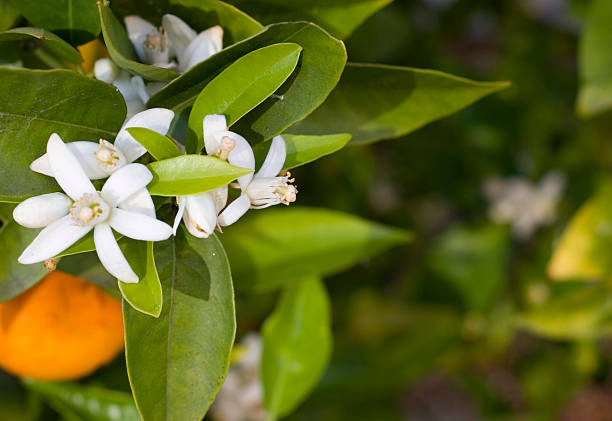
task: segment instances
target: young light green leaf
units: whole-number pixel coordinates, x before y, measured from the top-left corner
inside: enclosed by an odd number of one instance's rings
[[[306,20],[319,25],[328,31],[334,36],[344,40],[360,25],[369,17],[394,0],[296,0],[289,2],[282,0],[228,0],[233,4],[256,18],[264,24],[279,22]]]
[[[277,92],[281,96],[268,99],[236,124],[235,130],[250,140],[257,141],[271,138],[305,117],[321,104],[338,82],[346,61],[346,52],[342,42],[332,37],[316,25],[305,22],[293,22],[270,25],[255,35],[225,49],[190,69],[158,92],[150,100],[147,106],[171,108],[178,113],[192,105],[200,92],[222,69],[249,52],[276,43],[296,43],[303,48],[299,65],[292,75]]]
[[[316,160],[339,150],[346,145],[351,138],[350,134],[340,133],[342,134],[335,134],[316,136],[295,135],[287,134],[282,135],[286,145],[286,150],[287,154],[283,168],[285,170],[292,169]],[[253,148],[257,163],[263,163],[270,145],[268,142],[261,142]]]
[[[75,46],[82,44],[95,38],[100,34],[100,25],[97,14],[96,7],[96,0],[66,0],[62,1],[52,0],[18,0],[13,2],[14,6],[22,13],[33,26],[40,27],[52,31]]]
[[[162,308],[162,289],[154,258],[154,243],[140,241],[129,239],[125,239],[121,244],[121,250],[132,268],[139,278],[139,282],[134,284],[125,283],[118,281],[119,288],[124,298],[134,309],[151,316],[156,317],[160,315]]]
[[[612,280],[612,262],[610,258],[610,250],[612,250],[612,183],[608,183],[578,210],[569,223],[557,244],[548,266],[548,275],[555,280]]]
[[[162,160],[172,158],[181,155],[181,151],[175,142],[171,139],[153,130],[141,127],[131,127],[126,130],[157,160]]]
[[[12,4],[10,0],[0,0],[0,31],[4,31],[12,27],[16,22],[20,14],[19,10]]]
[[[77,65],[82,62],[82,57],[78,51],[68,43],[56,35],[42,28],[21,27],[19,28],[14,28],[4,32],[0,33],[0,41],[8,41],[26,39],[37,39],[41,41],[41,45],[58,58],[70,64]]]
[[[130,394],[98,387],[84,385],[68,382],[48,382],[25,379],[24,384],[30,389],[40,394],[48,404],[67,419],[95,421],[140,421],[140,417]]]
[[[436,71],[393,66],[349,63],[346,68],[337,87],[321,107],[306,119],[300,122],[290,130],[294,133],[307,134],[322,134],[332,131],[340,131],[352,134],[352,143],[367,143],[403,136],[433,121],[449,115],[492,93],[496,92],[509,86],[507,82],[478,82]]]
[[[264,388],[264,400],[269,419],[274,420],[289,413],[304,400],[319,380],[329,362],[332,348],[332,336],[330,322],[330,306],[328,294],[321,279],[314,277],[297,282],[291,287],[284,290],[274,311],[266,321],[263,328],[262,380]]]
[[[579,72],[581,81],[576,106],[577,113],[583,117],[590,117],[612,107],[612,76],[610,72],[612,68],[612,52],[609,47],[612,40],[612,30],[610,23],[612,16],[612,2],[605,0],[593,0],[590,4],[579,46]]]
[[[239,291],[254,291],[271,290],[280,286],[294,283],[297,276],[304,277],[316,275],[323,276],[344,270],[362,259],[374,256],[393,246],[410,241],[412,235],[402,230],[388,227],[340,212],[315,208],[296,207],[287,209],[270,209],[265,212],[252,211],[223,234],[222,240],[229,256],[236,287]]]
[[[18,202],[30,196],[58,191],[60,190],[53,178],[29,170],[30,163],[45,153],[46,145],[51,133],[58,133],[64,141],[114,139],[124,120],[126,112],[125,104],[121,95],[115,88],[103,82],[94,80],[70,71],[60,70],[44,71],[0,68],[0,152],[0,166],[3,170],[2,184],[0,186],[0,201]]]
[[[99,18],[105,43],[111,58],[119,67],[124,69],[135,75],[139,75],[146,79],[159,81],[168,80],[178,76],[178,73],[172,70],[141,63],[137,61],[137,55],[125,29],[117,19],[109,7],[100,1],[98,4]]]
[[[38,234],[38,230],[35,230],[22,227],[13,221],[7,221],[0,229],[0,260],[0,302],[9,300],[20,294],[34,285],[50,272],[43,265],[43,263],[39,263],[28,265],[21,265],[17,260],[23,251]]]
[[[221,386],[227,373],[230,355],[235,333],[235,315],[232,282],[228,262],[221,244],[214,235],[206,239],[198,239],[187,234],[181,229],[175,237],[157,244],[155,254],[163,290],[164,301],[162,311],[158,319],[152,318],[124,304],[124,320],[126,340],[126,357],[129,377],[136,403],[144,421],[198,421],[202,419]]]
[[[205,116],[211,114],[222,114],[226,116],[228,126],[230,126],[276,91],[295,69],[302,49],[299,45],[291,43],[280,43],[258,49],[247,54],[226,68],[221,73],[208,83],[196,99],[189,117],[186,150],[190,153],[199,153],[204,147],[202,123]]]
[[[241,176],[253,171],[251,170],[234,166],[216,157],[197,155],[184,155],[177,157],[151,163],[147,166],[153,174],[153,180],[148,186],[149,191],[152,195],[169,196],[188,195],[211,190],[224,185]]]

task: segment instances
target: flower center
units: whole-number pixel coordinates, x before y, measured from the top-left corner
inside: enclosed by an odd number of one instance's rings
[[[142,45],[144,50],[147,61],[151,64],[165,66],[168,64],[170,56],[170,42],[168,41],[167,34],[163,27],[155,28],[154,31],[148,34],[145,41]]]
[[[252,208],[263,208],[281,203],[286,205],[295,202],[298,191],[296,187],[292,184],[294,180],[288,171],[287,176],[254,178],[247,188],[246,193],[251,201]]]
[[[235,141],[229,137],[228,136],[224,136],[221,140],[220,144],[220,148],[218,154],[220,159],[225,160],[227,160],[229,154],[235,147]]]
[[[124,165],[126,160],[123,156],[115,146],[109,142],[103,139],[100,139],[99,144],[99,149],[95,153],[99,167],[100,165],[105,172],[111,173],[120,167]]]
[[[70,214],[73,220],[77,225],[84,226],[93,226],[104,221],[109,217],[110,211],[110,206],[104,201],[100,195],[96,193],[97,194],[86,194],[79,200],[75,202],[70,209]]]

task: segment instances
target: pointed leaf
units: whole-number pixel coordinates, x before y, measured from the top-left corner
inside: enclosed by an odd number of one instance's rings
[[[20,14],[19,10],[12,4],[10,0],[0,0],[0,31],[6,30],[13,26],[16,22]]]
[[[58,58],[66,62],[77,66],[82,60],[80,53],[68,43],[56,35],[42,28],[21,27],[19,28],[14,28],[4,32],[0,33],[0,41],[6,41],[26,39],[37,39],[41,41],[41,45]]]
[[[322,106],[317,109],[312,115],[292,128],[290,132],[304,134],[324,134],[334,130],[352,134],[352,143],[366,143],[403,136],[433,121],[449,115],[469,105],[483,97],[507,87],[507,82],[477,82],[436,71],[393,66],[349,63],[337,87]]]
[[[132,268],[139,278],[139,282],[134,284],[125,283],[118,281],[119,288],[123,297],[134,309],[151,316],[156,317],[160,315],[162,308],[162,289],[154,258],[154,243],[150,242],[138,241],[126,238],[121,245],[121,250]]]
[[[153,130],[141,127],[131,127],[126,130],[157,160],[162,160],[175,157],[181,155],[181,151],[175,142],[171,139]]]

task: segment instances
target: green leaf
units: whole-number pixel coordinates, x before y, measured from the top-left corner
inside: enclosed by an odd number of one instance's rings
[[[284,290],[274,311],[266,321],[263,328],[262,380],[264,388],[264,400],[269,419],[276,419],[289,413],[303,401],[319,380],[329,362],[332,348],[332,336],[330,324],[330,303],[324,284],[320,279],[313,277]]]
[[[580,207],[567,226],[557,244],[548,266],[548,275],[555,280],[612,280],[612,262],[610,258],[610,252],[612,248],[612,183],[608,182],[597,194]]]
[[[6,301],[15,297],[34,285],[50,272],[40,263],[28,265],[19,264],[17,260],[23,251],[32,241],[37,235],[39,230],[31,229],[22,227],[13,221],[7,221],[0,229],[0,260],[0,302]]]
[[[162,308],[162,289],[154,258],[154,243],[134,240],[130,239],[125,239],[121,245],[122,252],[139,278],[139,282],[135,284],[129,284],[118,281],[119,288],[125,300],[135,309],[145,314],[155,317],[160,315]]]
[[[182,19],[197,31],[201,31],[216,25],[220,25],[224,30],[224,45],[229,45],[242,40],[251,36],[257,32],[262,28],[261,24],[240,10],[230,5],[218,0],[170,0],[168,12],[174,14]]]
[[[8,41],[34,38],[40,40],[43,46],[58,58],[74,65],[78,65],[82,62],[82,58],[79,52],[73,47],[65,41],[56,35],[42,28],[21,27],[19,28],[14,28],[4,32],[0,33],[0,41]]]
[[[158,81],[168,80],[178,76],[178,73],[172,70],[158,67],[138,62],[137,55],[125,29],[117,19],[109,7],[98,1],[99,18],[105,43],[110,56],[115,63],[120,67],[135,75],[139,75],[146,79]]]
[[[228,262],[221,244],[214,235],[206,239],[198,239],[187,234],[181,228],[175,237],[157,244],[155,254],[163,290],[164,301],[162,311],[157,320],[124,305],[124,320],[126,340],[126,356],[129,377],[136,403],[144,421],[166,420],[197,421],[202,419],[221,386],[227,373],[232,345],[235,333],[235,317],[232,282]]]
[[[250,140],[256,141],[265,140],[283,132],[288,127],[305,117],[321,104],[337,83],[346,61],[346,52],[342,42],[332,37],[316,25],[305,22],[271,24],[252,37],[231,46],[195,66],[157,92],[148,102],[149,107],[168,107],[178,113],[192,105],[200,92],[222,69],[249,52],[272,44],[289,42],[299,44],[303,49],[298,67],[277,93],[284,98],[269,98],[237,123],[234,130]]]
[[[232,272],[237,290],[242,291],[258,291],[274,289],[282,285],[294,283],[297,277],[324,276],[344,270],[365,258],[374,256],[395,245],[406,243],[411,239],[411,235],[399,229],[388,227],[344,213],[316,208],[294,207],[286,209],[267,209],[264,213],[254,210],[223,233],[222,240],[231,262]]]
[[[12,203],[10,203],[0,202],[0,222],[7,222],[11,220],[13,211],[16,205]]]
[[[24,383],[28,388],[41,394],[51,407],[68,419],[74,419],[92,421],[140,421],[140,417],[130,394],[98,387],[84,385],[68,382],[47,382],[25,379]]]
[[[314,161],[322,157],[338,151],[346,145],[351,138],[351,135],[342,133],[318,136],[312,136],[283,134],[282,136],[285,142],[287,154],[283,168],[285,170],[295,168]],[[257,163],[263,163],[267,154],[270,144],[269,142],[260,142],[253,149]]]
[[[305,20],[310,21],[322,27],[338,38],[345,39],[370,16],[394,0],[296,0],[289,2],[282,0],[228,0],[233,4],[256,18],[265,24],[279,22]]]
[[[171,139],[159,133],[149,129],[140,127],[131,127],[126,130],[157,160],[162,160],[175,157],[181,155],[181,152],[176,143]]]
[[[403,136],[429,123],[458,111],[485,96],[510,86],[505,82],[478,82],[436,71],[393,66],[349,63],[346,68],[338,85],[324,104],[311,115],[291,129],[292,133],[309,134],[324,134],[330,132],[344,132],[352,134],[352,143],[368,143]]]
[[[580,80],[580,84],[576,107],[577,113],[583,117],[590,117],[612,107],[612,77],[611,73],[612,65],[612,52],[609,47],[612,42],[612,28],[610,24],[612,17],[612,3],[607,0],[592,0],[587,15],[583,33],[579,45],[579,55],[578,60]]]
[[[0,0],[0,31],[6,30],[13,26],[16,22],[20,14],[19,10],[8,0]]]
[[[31,162],[45,153],[48,138],[53,133],[58,133],[65,142],[81,140],[96,141],[101,138],[114,139],[125,118],[126,110],[122,96],[115,88],[103,82],[94,80],[70,71],[60,70],[44,71],[0,68],[0,152],[0,167],[3,171],[2,183],[0,187],[0,201],[18,202],[28,197],[61,190],[53,178],[33,172],[28,168]]]
[[[205,116],[211,114],[224,114],[229,127],[275,92],[291,74],[295,69],[302,49],[299,45],[291,43],[270,45],[251,52],[242,57],[225,69],[209,83],[205,87],[196,99],[190,115],[188,124],[190,129],[187,137],[186,150],[191,153],[199,153],[204,147],[202,123]]]
[[[54,32],[73,45],[80,45],[97,37],[100,32],[100,24],[97,16],[96,7],[96,0],[65,0],[61,1],[53,0],[18,0],[12,2],[33,26],[44,28]]]
[[[153,175],[153,181],[147,186],[151,195],[170,196],[188,195],[211,190],[227,184],[233,180],[252,171],[253,170],[236,167],[216,157],[197,155],[185,155],[151,163],[147,165]]]

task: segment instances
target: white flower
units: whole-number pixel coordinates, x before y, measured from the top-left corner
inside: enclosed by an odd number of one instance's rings
[[[520,239],[528,239],[539,226],[547,225],[553,222],[556,216],[555,210],[565,183],[565,178],[563,174],[556,172],[549,172],[536,186],[523,178],[516,177],[505,179],[494,178],[484,181],[484,192],[491,203],[489,211],[489,216],[494,222],[511,224],[515,236]]]
[[[123,282],[135,283],[139,280],[122,253],[112,233],[112,229],[129,238],[146,241],[159,241],[167,239],[172,233],[172,227],[156,219],[153,209],[153,216],[137,212],[124,205],[126,199],[144,189],[152,179],[152,175],[146,167],[140,164],[127,164],[110,176],[99,193],[94,187],[76,157],[58,135],[54,133],[50,136],[47,146],[48,162],[52,173],[57,182],[66,194],[58,193],[47,194],[27,199],[15,208],[13,215],[15,221],[24,226],[32,228],[44,228],[19,257],[18,261],[23,264],[30,264],[50,259],[66,249],[93,229],[96,250],[102,264],[108,272]]]
[[[222,387],[211,409],[212,418],[216,421],[262,421],[266,419],[266,414],[263,403],[263,389],[259,374],[262,349],[261,339],[258,334],[246,334],[241,344],[235,347],[236,358],[230,369]]]
[[[288,205],[296,200],[297,190],[289,173],[285,176],[278,176],[284,164],[286,156],[286,148],[284,140],[281,136],[277,136],[272,140],[270,148],[265,160],[260,169],[254,176],[252,172],[237,179],[243,194],[227,206],[219,216],[218,221],[219,225],[224,226],[231,225],[244,215],[249,208],[260,209],[279,204]],[[225,133],[231,133],[231,137],[235,142],[235,146],[228,156],[228,161],[233,165],[254,170],[255,166],[254,154],[250,145],[244,138],[231,132]]]

